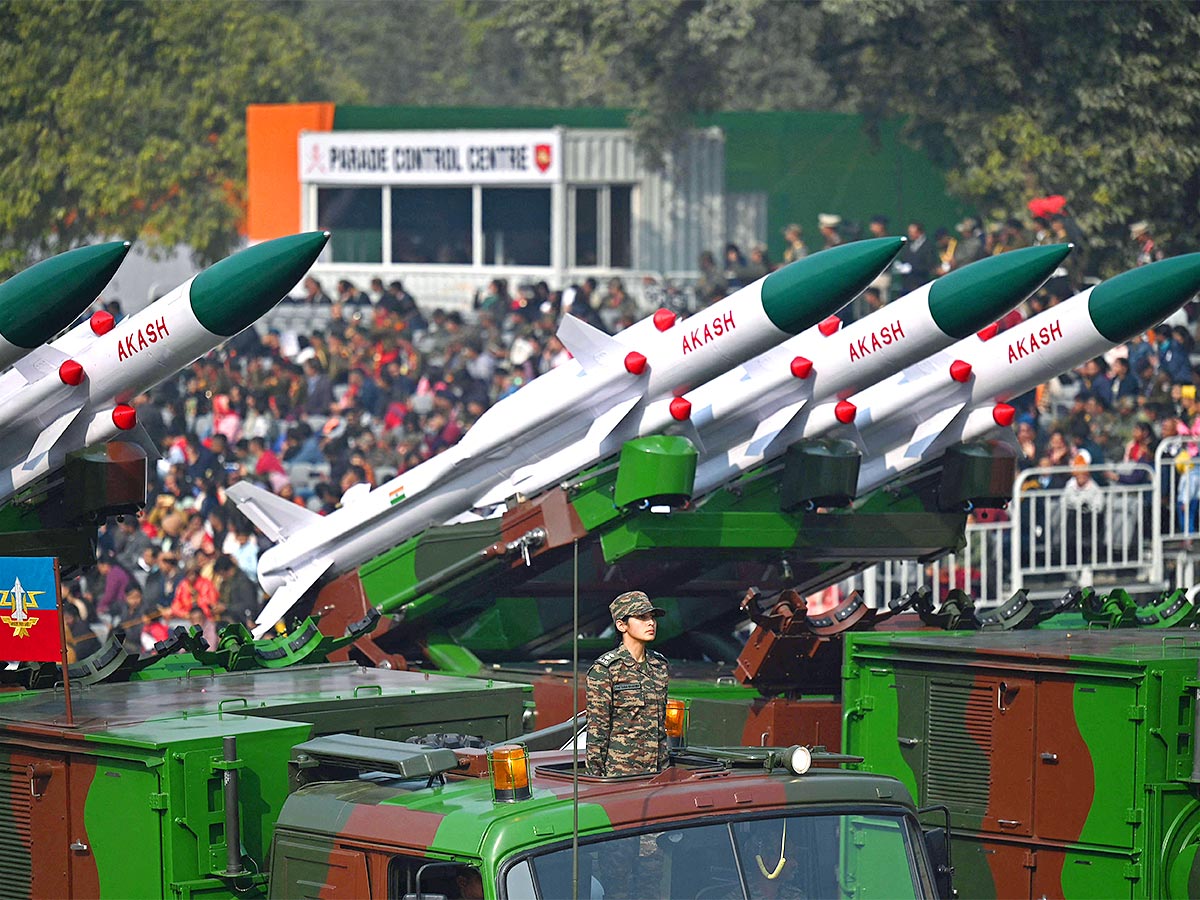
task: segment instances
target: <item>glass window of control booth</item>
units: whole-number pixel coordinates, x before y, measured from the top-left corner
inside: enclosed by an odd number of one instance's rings
[[[484,243],[484,265],[550,266],[551,262],[551,191],[547,188],[483,188],[482,193],[482,228]]]
[[[571,207],[570,217],[572,228],[570,243],[571,257],[570,264],[576,267],[631,268],[633,264],[633,225],[632,221],[633,189],[631,185],[581,186],[571,188]]]
[[[321,187],[317,191],[317,228],[332,231],[328,252],[330,261],[341,263],[382,263],[382,199],[380,189],[372,187],[358,188],[354,187],[340,188]]]
[[[423,188],[411,187],[390,188],[391,214],[391,262],[401,263],[471,264],[473,259],[472,244],[472,189],[468,187]]]

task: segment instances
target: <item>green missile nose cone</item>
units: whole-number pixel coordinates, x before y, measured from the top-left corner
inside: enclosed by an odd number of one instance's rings
[[[938,327],[947,335],[957,339],[964,338],[996,320],[1039,287],[1051,274],[1072,249],[1071,244],[1055,244],[1026,248],[979,260],[936,279],[930,289],[928,302],[931,314]]]
[[[191,304],[193,312],[205,329],[214,334],[226,336],[235,335],[271,309],[303,278],[317,258],[330,236],[329,232],[319,231],[299,234],[264,242],[249,248],[215,264],[195,277],[191,286]]]
[[[1114,343],[1119,343],[1146,329],[1159,323],[1176,310],[1200,289],[1200,253],[1192,253],[1157,262],[1125,272],[1102,283],[1094,288],[1088,299],[1088,310],[1094,326],[1100,334]]]
[[[73,320],[98,297],[120,266],[132,245],[127,241],[117,241],[71,250],[42,261],[0,284],[0,334],[12,344],[27,349],[33,349],[43,344]]]
[[[766,276],[761,291],[763,308],[771,322],[783,332],[796,334],[820,322],[863,290],[899,251],[906,241],[904,237],[886,237],[853,242],[824,250],[796,261]]]

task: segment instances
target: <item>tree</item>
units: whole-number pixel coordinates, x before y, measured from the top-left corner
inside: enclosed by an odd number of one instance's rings
[[[1033,196],[1056,193],[1067,197],[1107,275],[1129,264],[1128,223],[1147,218],[1177,251],[1200,245],[1200,146],[1195,139],[1200,123],[1200,72],[1193,61],[1200,36],[1200,7],[1182,2],[1074,3],[950,3],[914,0],[824,0],[824,31],[817,45],[819,60],[836,81],[839,97],[874,119],[887,115],[905,115],[912,140],[949,168],[949,189],[991,215],[1010,215],[1022,211]]]
[[[245,185],[245,108],[248,103],[316,99],[358,99],[363,95],[352,83],[336,81],[313,43],[292,21],[258,5],[195,0],[186,3],[150,2],[3,0],[0,11],[6,26],[0,36],[0,85],[6,113],[0,141],[0,272],[11,272],[33,258],[103,236],[126,236],[154,247],[190,246],[203,265],[227,255],[237,245]]]
[[[565,0],[516,0],[491,13],[491,26],[511,30],[530,62],[564,104],[630,107],[629,122],[649,162],[658,163],[696,113],[718,108],[726,94],[727,59],[755,28],[757,14],[764,8],[764,0],[594,0],[585,4]]]

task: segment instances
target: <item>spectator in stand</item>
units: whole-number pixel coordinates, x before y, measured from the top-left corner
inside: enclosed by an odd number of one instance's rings
[[[130,575],[119,563],[115,554],[109,551],[97,560],[97,569],[102,580],[102,590],[94,602],[97,616],[119,616],[121,612],[121,604],[132,579]]]
[[[793,223],[786,226],[782,231],[787,245],[784,251],[783,260],[784,265],[791,263],[808,255],[808,250],[802,236],[802,229],[799,224]]]
[[[745,275],[748,283],[752,282],[767,275],[772,269],[766,245],[758,244],[751,248],[749,263],[746,268]]]
[[[818,217],[819,230],[823,238],[823,250],[842,244],[842,239],[838,229],[842,223],[842,217],[835,214],[821,213]]]
[[[728,285],[711,252],[706,250],[701,253],[698,263],[700,273],[696,283],[696,293],[697,301],[703,306],[709,305],[723,298],[728,292]]]
[[[337,289],[337,302],[343,306],[361,307],[370,305],[370,299],[366,293],[362,291],[350,281],[346,279],[338,280]]]
[[[985,254],[983,237],[978,218],[969,215],[957,224],[956,229],[959,235],[951,259],[951,269],[957,269],[983,258]]]
[[[736,291],[749,282],[746,259],[737,244],[728,242],[725,246],[723,276],[730,292]]]
[[[304,362],[305,390],[303,406],[304,415],[318,416],[327,414],[333,401],[332,386],[330,380],[319,363],[312,359]]]
[[[1179,342],[1168,325],[1161,324],[1147,331],[1147,340],[1156,356],[1158,371],[1166,374],[1172,384],[1192,384],[1193,374],[1186,350]]]
[[[310,304],[331,304],[332,300],[325,292],[319,281],[314,277],[310,275],[305,278],[303,282],[303,289],[304,291],[303,302]]]
[[[1136,402],[1142,388],[1136,375],[1131,374],[1128,357],[1118,357],[1113,360],[1111,367],[1112,371],[1111,388],[1114,400],[1114,405],[1125,412],[1129,412],[1136,406]]]
[[[938,264],[936,249],[925,233],[924,225],[918,221],[913,221],[907,226],[908,241],[901,250],[893,265],[893,278],[896,285],[895,289],[898,296],[902,296],[929,282],[932,278]]]
[[[1129,228],[1131,241],[1137,246],[1135,265],[1140,267],[1164,259],[1166,255],[1158,247],[1151,234],[1150,224],[1145,219],[1131,224]]]
[[[1009,218],[1003,223],[993,243],[992,251],[993,255],[1000,253],[1031,246],[1031,240],[1020,220],[1016,218]]]
[[[227,555],[222,555],[213,563],[214,581],[221,604],[230,621],[251,626],[262,607],[262,594],[256,581],[249,576]]]
[[[209,578],[203,575],[201,563],[197,561],[188,565],[184,578],[177,586],[170,609],[171,616],[178,619],[189,619],[193,607],[198,606],[208,620],[212,618],[215,605],[219,599],[215,586]]]
[[[1108,366],[1104,358],[1100,356],[1086,361],[1079,369],[1082,389],[1100,401],[1106,408],[1111,406],[1113,401],[1112,383],[1107,374]]]

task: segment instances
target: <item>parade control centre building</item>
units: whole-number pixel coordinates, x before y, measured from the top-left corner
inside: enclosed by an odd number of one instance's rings
[[[810,251],[823,246],[817,226],[818,213],[835,213],[864,227],[872,215],[887,215],[896,234],[914,217],[933,227],[958,221],[964,209],[946,196],[942,175],[928,160],[901,142],[897,123],[885,123],[876,142],[868,139],[859,116],[791,112],[723,113],[701,120],[679,140],[658,170],[644,162],[622,111],[590,109],[348,107],[319,103],[254,105],[247,109],[247,237],[252,243],[304,230],[329,229],[334,235],[314,273],[331,297],[343,277],[365,290],[372,278],[399,279],[424,305],[465,310],[494,277],[508,278],[510,291],[544,279],[555,290],[591,277],[622,277],[629,294],[656,305],[666,284],[688,284],[696,277],[701,251],[712,251],[720,263],[726,243],[767,245],[773,261],[782,257],[784,225],[800,223]]]

